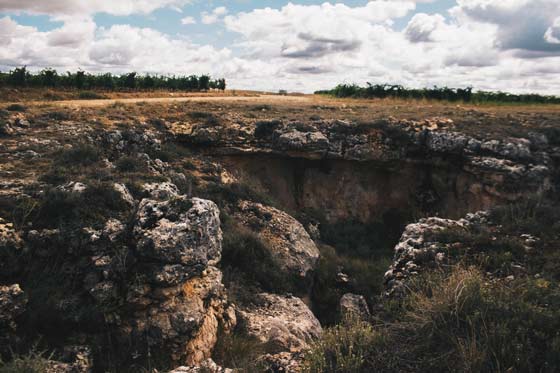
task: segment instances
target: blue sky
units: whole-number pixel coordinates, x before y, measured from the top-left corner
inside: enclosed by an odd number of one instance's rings
[[[461,86],[472,85],[481,89],[499,89],[518,92],[560,93],[560,0],[356,0],[333,2],[320,1],[240,0],[219,1],[175,0],[54,0],[45,1],[0,0],[0,71],[26,64],[31,70],[52,67],[63,70],[81,68],[95,72],[111,71],[116,73],[132,70],[147,73],[206,73],[227,78],[231,87],[275,90],[279,88],[309,92],[343,82],[387,82],[415,86],[438,85]]]

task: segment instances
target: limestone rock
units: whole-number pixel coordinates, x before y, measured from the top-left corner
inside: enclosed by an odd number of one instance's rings
[[[80,194],[84,192],[87,188],[87,186],[80,182],[76,182],[72,181],[65,184],[58,186],[56,189],[63,192],[70,193]]]
[[[120,183],[115,183],[113,186],[114,190],[118,193],[122,201],[129,206],[133,206],[135,205],[135,201],[133,197],[130,193],[128,189],[124,184]]]
[[[149,199],[142,200],[137,211],[133,232],[134,237],[137,241],[137,252],[141,257],[150,258],[164,264],[180,264],[186,266],[194,273],[199,273],[209,264],[215,264],[220,260],[222,235],[219,217],[219,210],[214,202],[197,198],[188,199],[187,197],[181,196],[171,200],[162,202]]]
[[[228,368],[224,368],[216,364],[212,359],[208,359],[196,366],[191,366],[187,367],[185,366],[179,367],[169,372],[170,373],[232,373],[235,371]]]
[[[148,183],[143,185],[142,188],[143,192],[147,195],[147,198],[158,200],[165,200],[176,197],[180,194],[177,186],[169,182],[163,182],[161,183]]]
[[[298,279],[304,279],[309,278],[316,266],[319,256],[319,250],[302,225],[292,217],[286,213],[275,208],[247,201],[244,201],[239,204],[240,212],[235,216],[247,227],[255,231],[262,239],[266,241],[272,257],[287,276]]]
[[[275,353],[300,351],[308,347],[310,342],[320,337],[322,330],[320,323],[301,299],[293,296],[284,296],[265,293],[256,295],[255,304],[244,308],[238,311],[238,318],[239,326],[244,333],[255,338],[266,346],[267,350]]]
[[[404,292],[408,278],[417,274],[424,268],[434,267],[445,263],[446,257],[446,253],[449,248],[445,245],[433,240],[434,234],[447,229],[469,229],[471,225],[487,224],[489,215],[487,212],[483,211],[471,214],[467,214],[465,218],[457,220],[445,219],[434,217],[420,219],[417,223],[409,224],[405,229],[401,237],[399,242],[395,247],[395,259],[389,270],[385,273],[384,280],[386,291],[385,296],[398,296]]]

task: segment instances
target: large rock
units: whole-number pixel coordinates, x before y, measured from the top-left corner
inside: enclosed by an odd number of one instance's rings
[[[384,280],[386,291],[385,296],[397,296],[402,295],[406,288],[406,284],[410,277],[416,275],[425,269],[435,267],[445,263],[450,246],[449,244],[442,244],[433,237],[437,237],[437,233],[450,229],[468,230],[471,226],[476,225],[484,224],[488,222],[488,212],[478,212],[473,214],[468,214],[465,218],[457,220],[445,219],[434,217],[420,219],[417,223],[409,224],[405,229],[401,237],[399,242],[395,247],[395,259],[389,270],[385,273]]]
[[[255,304],[246,306],[238,311],[238,320],[240,329],[247,335],[255,338],[261,343],[266,346],[266,350],[274,353],[302,351],[308,347],[310,342],[319,338],[323,332],[320,323],[301,299],[293,296],[284,296],[266,293],[256,294]]]
[[[286,276],[296,280],[305,279],[309,279],[316,266],[319,256],[319,250],[302,225],[295,219],[286,213],[275,208],[247,201],[242,201],[239,205],[239,211],[235,216],[247,227],[255,231],[259,237],[267,242],[267,246],[273,259]]]
[[[236,324],[235,310],[228,302],[222,282],[222,273],[214,265],[219,262],[221,254],[222,233],[220,228],[219,211],[214,203],[207,200],[178,196],[167,201],[141,200],[132,229],[132,236],[136,249],[135,276],[120,293],[125,292],[126,309],[134,311],[122,313],[117,318],[121,339],[138,341],[140,351],[166,357],[178,363],[195,366],[209,358],[220,332],[229,332]],[[102,304],[115,295],[112,281],[103,281],[96,285],[93,295],[98,303]]]
[[[126,320],[121,328],[126,336],[134,338],[147,338],[147,342],[153,351],[170,356],[173,361],[195,365],[206,359],[210,358],[212,350],[217,341],[219,329],[230,331],[235,324],[235,314],[228,303],[224,288],[221,281],[222,275],[218,268],[208,267],[203,276],[192,278],[179,285],[172,287],[158,288],[147,285],[131,287],[127,299],[128,303],[138,309],[134,316]]]
[[[176,264],[184,266],[192,274],[199,274],[210,264],[215,264],[220,260],[222,235],[220,224],[218,207],[211,201],[195,198],[189,199],[183,195],[172,200],[160,202],[148,199],[142,200],[138,209],[132,235],[137,241],[136,250],[139,256],[159,263],[172,265]]]

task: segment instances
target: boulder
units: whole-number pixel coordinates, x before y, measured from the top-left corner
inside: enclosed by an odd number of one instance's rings
[[[305,279],[309,279],[317,264],[319,257],[319,250],[302,225],[295,219],[286,213],[275,208],[252,202],[246,201],[242,201],[239,205],[239,212],[235,215],[243,225],[257,233],[261,239],[267,242],[267,246],[273,259],[286,276],[298,280]]]
[[[238,311],[238,325],[243,333],[256,339],[261,343],[266,346],[266,350],[272,353],[291,352],[296,352],[307,348],[311,342],[319,338],[322,333],[321,325],[314,315],[300,298],[266,293],[256,295],[254,304],[246,306]]]
[[[215,264],[220,260],[222,235],[219,217],[219,210],[214,202],[197,198],[190,199],[182,195],[174,199],[162,202],[149,199],[145,199],[141,201],[137,212],[133,229],[133,235],[136,241],[136,251],[139,256],[163,264],[179,264],[185,266],[193,274],[199,274],[210,264]]]

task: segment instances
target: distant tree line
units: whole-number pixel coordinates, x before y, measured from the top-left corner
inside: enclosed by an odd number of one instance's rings
[[[7,72],[0,72],[0,87],[35,87],[89,89],[119,90],[140,89],[148,90],[159,89],[194,91],[205,91],[211,89],[226,90],[226,79],[212,79],[207,75],[193,75],[187,76],[175,75],[171,76],[153,75],[140,75],[135,72],[118,75],[114,75],[110,73],[98,74],[93,74],[82,71],[59,74],[56,70],[48,68],[36,73],[32,73],[25,67],[19,67]]]
[[[446,87],[438,87],[418,89],[412,89],[406,88],[400,85],[376,84],[367,83],[367,87],[363,87],[353,84],[341,84],[330,90],[317,91],[316,94],[323,94],[330,95],[341,98],[392,98],[441,100],[454,102],[458,101],[479,103],[490,102],[500,103],[551,104],[560,104],[560,97],[556,96],[549,96],[534,94],[514,94],[503,92],[473,91],[473,87],[455,89]]]

